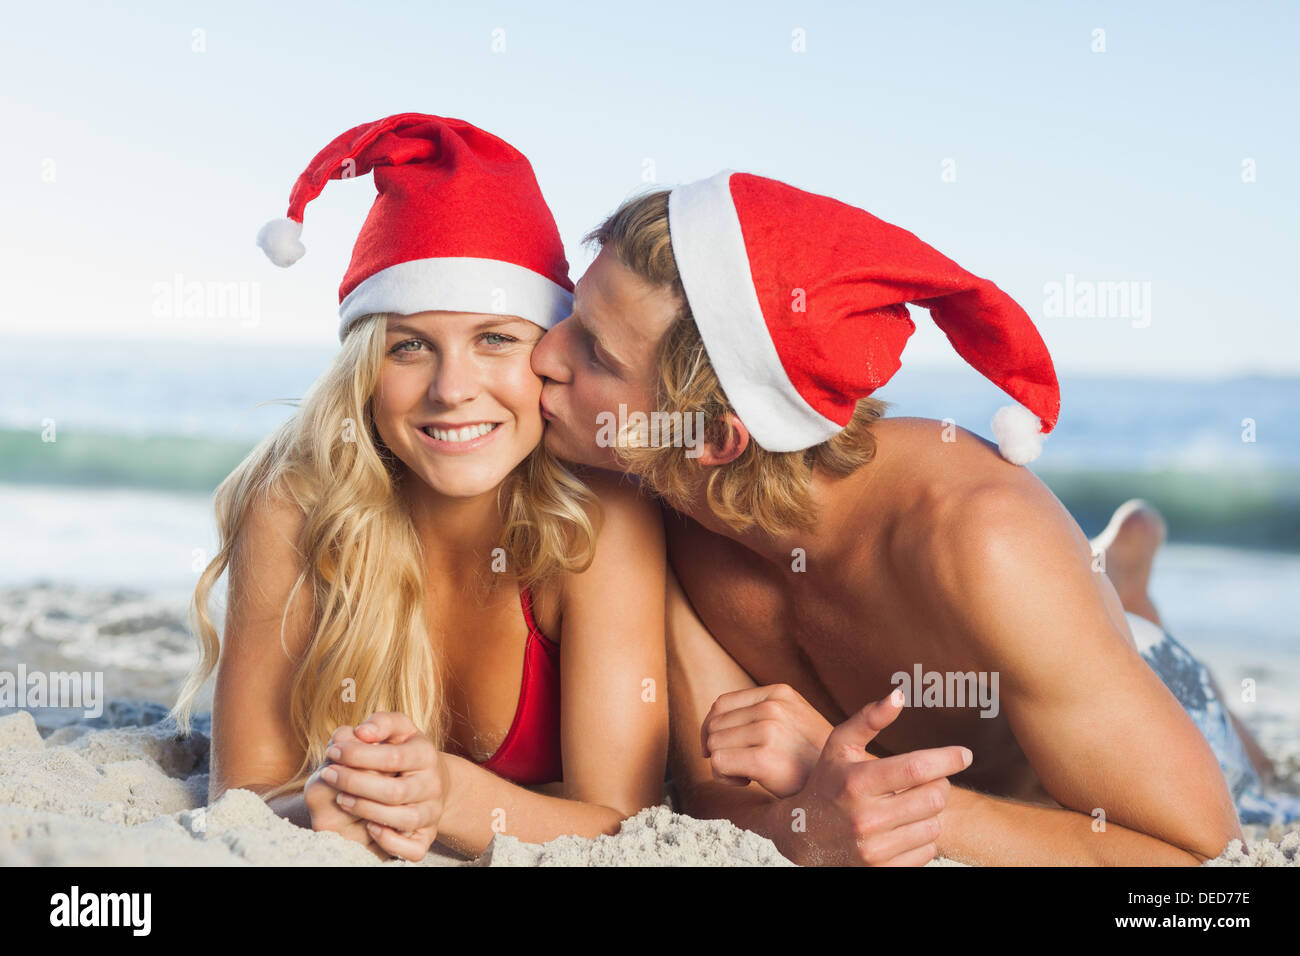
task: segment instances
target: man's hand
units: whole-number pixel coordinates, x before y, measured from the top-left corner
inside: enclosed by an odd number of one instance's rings
[[[973,759],[970,750],[956,746],[911,752],[881,759],[866,753],[865,746],[897,717],[905,699],[897,688],[889,697],[866,706],[831,731],[803,790],[779,802],[788,820],[797,821],[802,810],[805,838],[794,845],[793,861],[802,865],[923,865],[937,854],[936,840],[940,832],[939,815],[946,806],[950,785],[946,777],[966,769]]]
[[[795,690],[784,683],[733,691],[717,697],[701,726],[701,754],[710,761],[714,779],[725,784],[744,786],[756,781],[776,797],[792,796],[803,789],[833,729],[832,725]]]

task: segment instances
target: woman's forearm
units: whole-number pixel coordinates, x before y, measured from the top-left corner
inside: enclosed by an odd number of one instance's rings
[[[440,822],[437,841],[467,856],[478,857],[496,834],[503,833],[529,843],[543,843],[561,836],[572,835],[588,838],[617,833],[626,814],[607,806],[536,793],[513,783],[459,756],[447,755],[451,776],[448,804]]]

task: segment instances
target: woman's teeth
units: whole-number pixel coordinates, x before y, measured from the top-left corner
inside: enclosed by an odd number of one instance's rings
[[[466,442],[482,436],[494,429],[500,423],[483,423],[475,426],[466,426],[457,430],[446,430],[429,427],[424,428],[425,433],[438,440],[450,442]]]

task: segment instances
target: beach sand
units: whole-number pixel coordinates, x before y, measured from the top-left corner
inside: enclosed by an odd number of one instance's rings
[[[769,840],[724,821],[703,821],[674,812],[668,804],[646,809],[623,824],[619,834],[593,839],[563,837],[541,845],[523,843],[507,835],[498,835],[478,859],[469,861],[436,844],[420,864],[396,859],[382,863],[367,850],[331,832],[312,832],[280,818],[252,791],[233,789],[207,807],[208,737],[201,729],[180,740],[161,705],[137,701],[115,701],[95,720],[41,728],[30,711],[16,711],[0,717],[0,865],[51,865],[238,866],[242,865],[379,866],[790,866]],[[1289,827],[1247,828],[1249,856],[1237,840],[1208,866],[1300,866],[1300,823]],[[954,865],[940,858],[928,865]]]
[[[566,836],[543,845],[527,844],[507,835],[497,836],[478,860],[467,860],[437,844],[420,864],[397,859],[382,862],[361,846],[330,832],[311,832],[277,816],[256,793],[231,789],[207,807],[208,736],[201,731],[181,740],[170,723],[130,724],[166,714],[159,704],[115,701],[97,721],[63,725],[43,736],[31,711],[16,711],[0,718],[0,865],[122,865],[229,866],[254,865],[351,866],[563,866],[610,865],[790,866],[769,840],[724,821],[699,821],[673,812],[667,804],[647,809],[624,823],[619,834],[590,840]]]
[[[790,865],[768,840],[724,821],[701,821],[674,812],[669,804],[647,809],[625,822],[619,834],[590,840],[566,836],[544,845],[525,844],[507,835],[498,836],[479,858],[471,862],[437,845],[421,864],[398,860],[382,862],[364,848],[333,833],[315,833],[281,819],[252,791],[231,790],[207,807],[210,680],[197,702],[196,734],[176,740],[173,725],[163,723],[168,708],[195,655],[186,617],[187,594],[40,585],[0,589],[0,671],[22,664],[30,670],[96,672],[106,691],[102,713],[88,718],[83,710],[44,708],[0,710],[0,865],[494,865]],[[1300,793],[1300,744],[1293,729],[1300,725],[1293,688],[1300,685],[1300,670],[1250,668],[1242,672],[1258,681],[1260,703],[1250,716],[1287,789]],[[1300,824],[1287,827],[1246,827],[1250,856],[1235,843],[1210,865],[1300,865]],[[1238,676],[1224,660],[1222,677],[1235,681]],[[960,865],[938,859],[928,865]]]

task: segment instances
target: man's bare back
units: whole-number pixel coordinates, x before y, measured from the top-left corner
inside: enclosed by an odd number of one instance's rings
[[[790,535],[788,560],[781,564],[676,512],[665,511],[671,564],[703,625],[758,685],[788,683],[835,725],[867,703],[889,694],[892,674],[920,671],[995,673],[1002,665],[986,644],[970,638],[962,608],[942,599],[934,577],[952,572],[948,556],[957,548],[979,548],[979,542],[953,540],[959,514],[980,494],[1012,493],[1034,502],[1046,521],[1067,522],[1078,534],[1080,563],[1091,562],[1091,548],[1062,506],[1030,471],[1004,462],[990,443],[960,428],[947,431],[954,441],[941,441],[942,423],[921,419],[883,419],[874,427],[879,449],[877,459],[844,479],[817,479],[820,517],[813,532]],[[989,793],[1056,806],[1025,758],[1004,710],[987,717],[973,700],[970,707],[910,708],[877,736],[871,752],[886,755],[951,744],[968,746],[976,756],[972,768],[950,779],[956,784]],[[1121,634],[1133,641],[1121,602],[1104,573],[1088,578]]]

